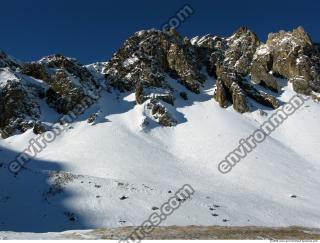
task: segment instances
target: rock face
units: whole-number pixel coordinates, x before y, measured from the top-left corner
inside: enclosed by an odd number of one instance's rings
[[[46,96],[46,100],[50,106],[54,108],[60,113],[65,114],[74,109],[76,105],[80,103],[86,97],[93,99],[97,99],[99,96],[99,86],[97,82],[89,71],[74,59],[68,58],[61,55],[52,55],[44,58],[37,62],[30,63],[23,65],[23,70],[21,71],[25,74],[44,81],[48,86],[45,96]]]
[[[124,43],[123,47],[118,50],[106,65],[105,72],[108,86],[121,91],[134,91],[136,95],[136,100],[137,104],[141,104],[148,100],[152,99],[161,100],[169,104],[174,105],[174,99],[173,90],[166,77],[169,77],[177,81],[191,91],[195,93],[200,93],[201,84],[205,82],[205,77],[200,71],[202,64],[198,62],[200,54],[197,49],[188,39],[184,39],[173,29],[166,31],[150,30],[137,32]],[[159,122],[163,125],[169,125],[169,122]]]
[[[199,94],[201,83],[205,82],[205,78],[199,71],[200,66],[196,63],[197,57],[197,51],[187,39],[183,39],[175,30],[166,31],[162,32],[157,30],[150,30],[146,31],[141,31],[136,33],[126,41],[121,49],[116,52],[106,66],[106,77],[109,85],[121,91],[134,91],[138,81],[145,88],[156,87],[170,89],[170,85],[166,82],[165,77],[167,75],[177,80],[184,85],[190,90]]]
[[[310,95],[312,91],[316,92],[320,92],[320,54],[318,45],[314,44],[309,36],[302,27],[300,27],[290,32],[281,31],[278,33],[271,33],[268,37],[267,43],[259,48],[255,55],[254,61],[251,68],[252,78],[259,83],[259,82],[263,82],[268,86],[274,88],[278,88],[273,76],[279,76],[288,79],[293,85],[294,90],[299,93]]]
[[[31,95],[27,92],[25,87],[21,84],[20,80],[7,80],[6,84],[0,87],[0,127],[2,131],[1,136],[5,138],[17,132],[24,132],[29,129],[33,127],[34,123],[40,116],[40,109],[39,107]]]
[[[177,122],[172,116],[169,112],[168,110],[163,103],[159,100],[155,98],[153,98],[149,100],[146,106],[149,111],[150,109],[151,114],[153,117],[160,125],[164,126],[169,127],[173,126],[177,124]]]
[[[9,67],[7,68],[15,69],[20,67],[20,64],[16,61],[14,60],[5,53],[4,52],[0,50],[0,68],[4,68]]]
[[[249,73],[250,67],[252,60],[257,48],[261,43],[255,33],[252,32],[245,27],[241,27],[237,32],[227,39],[227,43],[228,47],[225,52],[225,57],[224,61],[227,66],[233,67],[236,72],[242,75],[246,75]]]
[[[256,35],[245,27],[242,27],[229,38],[207,36],[200,38],[193,39],[192,42],[197,46],[201,48],[206,48],[206,52],[210,52],[209,61],[206,61],[208,73],[217,79],[214,97],[221,107],[227,107],[229,103],[233,104],[233,108],[240,113],[248,112],[250,109],[248,102],[248,98],[254,99],[257,102],[273,108],[277,108],[278,104],[275,98],[264,92],[259,91],[245,78],[250,72],[253,59],[257,50],[262,43],[258,39]]]
[[[16,133],[24,132],[28,129],[33,127],[34,123],[39,119],[40,115],[40,110],[39,106],[35,100],[35,91],[33,87],[23,84],[19,75],[16,75],[16,70],[19,70],[21,68],[20,64],[11,58],[6,54],[4,52],[0,52],[0,134],[2,138],[6,138]]]
[[[147,126],[149,118],[164,126],[174,126],[178,122],[175,118],[175,99],[186,100],[193,96],[189,93],[199,94],[209,75],[216,80],[214,98],[222,108],[232,105],[235,110],[241,113],[249,112],[256,103],[275,109],[280,105],[274,95],[281,90],[284,79],[292,83],[295,92],[315,97],[320,91],[320,45],[314,43],[302,27],[293,30],[288,32],[282,31],[270,34],[266,43],[262,43],[254,33],[245,27],[241,27],[230,38],[210,35],[190,39],[181,37],[177,31],[173,29],[162,31],[153,29],[137,32],[130,37],[108,62],[83,66],[74,59],[58,55],[48,56],[36,62],[26,63],[21,63],[0,51],[0,125],[1,133],[3,137],[32,128],[37,135],[45,132],[47,128],[41,121],[41,112],[38,100],[42,99],[59,113],[65,114],[74,110],[81,101],[87,98],[95,102],[100,96],[100,91],[104,89],[109,92],[131,92],[135,94],[136,105],[142,105],[147,116],[142,124]],[[87,122],[92,122],[96,119],[92,115]],[[265,89],[271,90],[266,94]],[[176,87],[183,87],[182,91]]]
[[[45,99],[46,102],[59,113],[65,114],[72,110],[87,97],[93,100],[99,99],[99,85],[90,72],[84,67],[79,64],[76,60],[59,55],[55,55],[44,58],[37,62],[18,64],[1,51],[0,64],[1,65],[0,72],[0,128],[2,137],[7,137],[17,132],[23,132],[30,128],[34,128],[33,131],[37,134],[43,133],[46,129],[44,125],[39,121],[41,113],[37,99]],[[41,80],[42,83],[31,82],[28,76]]]

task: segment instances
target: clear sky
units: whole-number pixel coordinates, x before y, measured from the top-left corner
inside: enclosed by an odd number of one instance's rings
[[[77,58],[81,62],[85,64],[109,59],[112,55],[132,33],[142,29],[159,28],[171,18],[183,5],[188,4],[194,9],[194,13],[182,23],[178,30],[182,35],[190,37],[209,33],[224,36],[232,34],[240,26],[246,26],[258,34],[261,40],[265,41],[269,32],[274,32],[281,29],[288,30],[302,25],[316,42],[320,41],[319,25],[320,21],[320,0],[287,1],[275,0],[262,1],[257,0],[253,1],[201,0],[178,1],[174,0],[162,0],[158,1],[146,0],[125,1],[119,0],[109,1],[103,0],[7,0],[0,3],[0,49],[17,58],[24,61],[35,60],[50,54],[58,53]]]

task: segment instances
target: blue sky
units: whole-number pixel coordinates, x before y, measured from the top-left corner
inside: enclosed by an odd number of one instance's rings
[[[113,1],[95,0],[31,0],[25,1],[17,0],[1,1],[0,24],[1,22],[0,49],[23,61],[36,60],[46,55],[58,53],[77,58],[83,64],[108,60],[112,55],[132,33],[141,29],[160,28],[162,24],[166,22],[183,6],[187,3],[194,9],[194,13],[177,29],[182,35],[190,37],[209,33],[226,36],[231,34],[240,26],[246,26],[258,34],[263,42],[267,37],[267,33],[277,31],[281,29],[289,30],[297,26],[302,25],[315,41],[320,42],[320,32],[318,27],[320,22],[320,2],[307,0],[301,1],[257,1],[197,0],[181,1],[172,0],[150,1],[145,0],[127,1],[117,0]]]

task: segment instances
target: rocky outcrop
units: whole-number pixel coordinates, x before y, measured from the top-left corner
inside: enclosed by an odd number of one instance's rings
[[[227,48],[225,54],[224,63],[229,67],[233,67],[234,70],[241,75],[246,75],[249,73],[252,60],[257,48],[261,43],[255,33],[254,33],[245,27],[241,27],[239,30],[234,33],[231,37],[227,39]]]
[[[4,52],[0,50],[0,68],[9,68],[13,70],[15,70],[15,69],[20,67],[20,64],[15,60],[14,60],[5,53]]]
[[[27,88],[23,86],[20,80],[16,79],[17,80],[7,80],[0,88],[0,122],[1,136],[5,138],[14,134],[18,132],[24,132],[30,128],[32,128],[35,123],[40,117],[40,107],[35,101],[31,94],[27,92]]]
[[[251,79],[258,84],[259,84],[275,92],[278,92],[280,88],[275,77],[274,77],[272,73],[272,69],[273,61],[270,49],[268,45],[263,44],[257,48],[256,52],[253,58],[251,68]]]
[[[257,50],[251,69],[252,78],[259,83],[262,82],[273,89],[278,88],[274,76],[288,79],[293,85],[293,87],[296,92],[309,95],[312,91],[316,92],[320,92],[320,54],[318,46],[314,43],[302,27],[300,27],[289,32],[281,31],[277,33],[273,33],[269,34],[267,42]]]
[[[74,110],[86,97],[94,102],[99,98],[101,89],[111,92],[130,92],[135,94],[136,105],[142,105],[149,118],[164,126],[173,126],[178,123],[173,114],[177,114],[175,108],[175,99],[186,100],[193,96],[189,93],[199,94],[204,83],[209,75],[216,79],[214,98],[222,108],[232,105],[235,110],[241,113],[249,112],[256,103],[276,109],[279,105],[274,92],[279,92],[284,78],[292,83],[293,89],[298,93],[317,97],[316,93],[320,91],[320,46],[314,43],[304,29],[300,27],[292,31],[275,33],[270,34],[266,43],[262,43],[254,33],[245,27],[241,27],[230,38],[210,35],[190,39],[182,37],[175,29],[161,31],[153,29],[137,32],[129,38],[108,62],[83,66],[74,59],[58,55],[48,56],[36,62],[26,63],[21,63],[0,51],[0,128],[4,137],[32,128],[36,134],[41,134],[47,129],[40,119],[39,99],[44,99],[48,105],[60,113],[65,114]],[[93,124],[97,116],[93,115],[89,117],[88,122]],[[269,89],[268,93],[264,92],[265,88]]]
[[[32,77],[43,80],[48,86],[45,96],[48,104],[59,112],[65,114],[74,109],[76,105],[80,103],[86,97],[93,99],[97,99],[99,96],[99,86],[97,82],[89,71],[74,59],[68,58],[61,55],[52,55],[44,58],[37,62],[30,63],[23,65],[23,73]]]
[[[169,112],[167,108],[157,99],[155,98],[151,98],[146,105],[146,108],[150,111],[153,118],[155,120],[161,125],[166,127],[170,127],[176,125],[177,123],[177,122],[172,116]]]
[[[55,55],[44,58],[37,62],[20,64],[5,54],[1,52],[0,57],[0,121],[1,137],[7,137],[16,133],[24,132],[32,127],[35,134],[41,134],[47,130],[46,126],[39,121],[41,113],[38,99],[45,99],[49,105],[54,108],[57,112],[65,114],[71,111],[87,97],[93,101],[99,98],[99,91],[100,87],[90,72],[74,59],[69,58],[59,55]]]
[[[150,30],[137,32],[124,43],[123,47],[118,50],[107,64],[105,70],[107,82],[107,86],[120,91],[135,91],[136,104],[142,104],[148,100],[153,100],[149,106],[159,107],[154,104],[154,100],[161,100],[173,106],[175,98],[173,94],[173,89],[168,81],[168,77],[180,83],[194,93],[199,93],[201,85],[205,82],[205,77],[200,71],[201,65],[198,61],[199,53],[196,47],[191,44],[190,40],[183,38],[173,29],[166,31]],[[159,116],[159,123],[166,126],[174,123],[166,121],[170,114],[159,108],[158,112],[153,112],[154,116]]]
[[[204,57],[202,62],[206,67],[208,74],[216,78],[216,89],[214,95],[214,99],[218,102],[221,107],[226,107],[231,103],[237,112],[243,113],[251,110],[249,103],[250,98],[261,104],[274,108],[278,108],[278,104],[275,98],[263,92],[259,91],[248,82],[246,76],[250,73],[253,60],[258,49],[262,44],[253,32],[244,27],[242,27],[230,37],[226,38],[208,35],[200,38],[198,37],[191,39],[192,43],[200,49],[200,52]],[[257,75],[259,72],[257,69]]]
[[[201,83],[205,82],[205,77],[199,72],[196,60],[196,50],[187,39],[183,39],[175,30],[166,31],[162,32],[157,30],[149,30],[147,31],[141,31],[136,33],[125,42],[123,46],[112,58],[106,65],[106,77],[110,86],[121,91],[130,91],[135,90],[136,84],[139,81],[143,87],[147,88],[154,87],[170,89],[170,86],[165,79],[166,75],[177,80],[184,85],[190,90],[199,94]]]
[[[278,108],[278,103],[276,99],[272,96],[264,92],[258,90],[254,88],[252,84],[251,84],[239,74],[232,69],[228,69],[225,64],[217,67],[217,83],[215,92],[214,96],[215,100],[219,103],[221,107],[227,107],[228,103],[233,104],[233,108],[237,111],[242,113],[246,112],[250,110],[248,102],[248,98],[250,98],[261,104],[275,109]]]

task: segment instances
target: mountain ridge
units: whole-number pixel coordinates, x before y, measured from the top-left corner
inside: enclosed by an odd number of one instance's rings
[[[39,105],[38,99],[44,100],[48,105],[59,113],[66,114],[74,109],[81,99],[88,97],[95,100],[99,99],[101,90],[125,92],[135,92],[136,104],[144,104],[150,114],[149,120],[154,120],[164,126],[175,126],[177,121],[169,110],[174,109],[174,103],[178,96],[188,99],[188,95],[184,92],[176,94],[170,84],[166,81],[167,77],[171,78],[184,86],[191,92],[199,94],[209,75],[216,79],[214,98],[223,108],[232,105],[235,110],[241,113],[248,112],[253,109],[252,104],[256,102],[276,110],[280,105],[276,97],[285,79],[292,84],[295,92],[319,99],[316,94],[320,92],[320,56],[319,45],[315,44],[302,27],[286,32],[270,33],[266,43],[261,42],[255,33],[245,27],[240,27],[231,37],[220,37],[209,34],[202,37],[184,38],[174,29],[163,31],[153,29],[140,31],[133,34],[107,62],[88,65],[82,65],[75,59],[56,54],[42,58],[38,61],[23,63],[16,61],[2,51],[0,55],[1,85],[0,129],[4,138],[37,126],[43,127],[36,131],[45,131],[45,126],[41,125]]]

